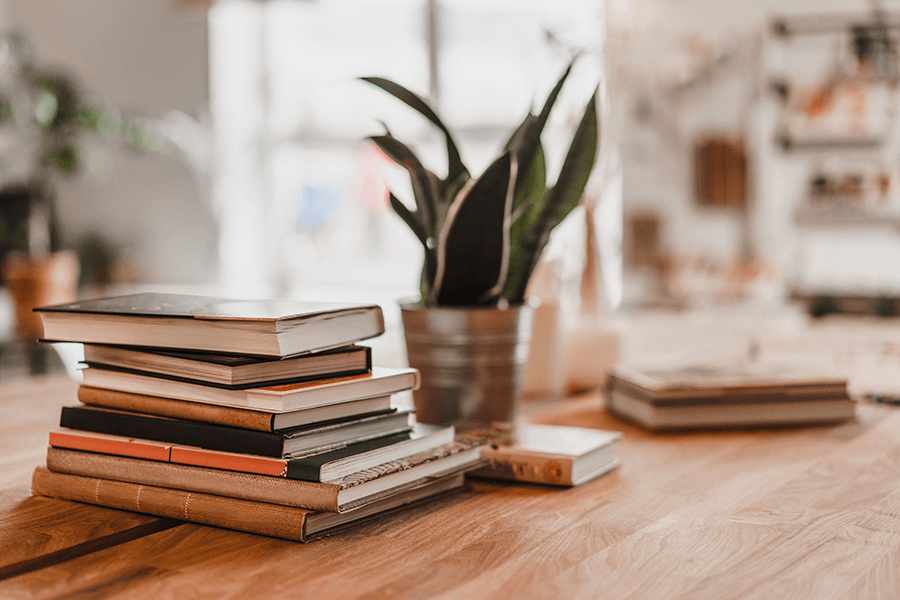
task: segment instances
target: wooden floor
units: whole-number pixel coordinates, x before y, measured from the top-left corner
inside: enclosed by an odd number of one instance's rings
[[[607,476],[573,490],[475,481],[465,490],[307,545],[45,498],[29,498],[28,483],[32,469],[43,461],[47,430],[56,424],[60,405],[75,402],[75,385],[60,376],[0,385],[0,598],[366,598],[568,598],[812,599],[900,599],[900,410],[872,404],[861,404],[857,421],[834,427],[667,435],[648,435],[606,415],[599,395],[586,395],[535,411],[532,420],[624,431],[619,450],[622,466]]]

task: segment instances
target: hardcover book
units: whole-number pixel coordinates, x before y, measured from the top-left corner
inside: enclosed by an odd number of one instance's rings
[[[331,483],[313,482],[113,455],[51,447],[47,453],[47,468],[54,472],[239,498],[247,500],[333,512],[344,512],[420,484],[426,479],[439,477],[470,469],[480,463],[478,444],[454,442],[428,451],[372,467]]]
[[[610,413],[651,431],[705,428],[773,426],[832,423],[851,418],[855,415],[855,402],[848,396],[846,379],[779,364],[754,363],[734,365],[687,365],[656,369],[631,368],[617,365],[610,372],[606,396],[606,407]]]
[[[286,412],[391,394],[402,391],[419,388],[419,373],[416,369],[404,368],[373,367],[372,374],[307,382],[302,382],[237,390],[232,390],[185,382],[159,378],[127,372],[90,367],[83,370],[83,383],[87,386],[109,389],[144,395],[159,396],[190,401],[267,410],[274,412]]]
[[[84,406],[67,406],[62,408],[60,426],[64,428],[194,446],[208,449],[259,455],[280,458],[340,447],[353,443],[410,431],[409,417],[412,411],[391,410],[386,413],[312,424],[277,432],[265,432],[103,408]]]
[[[618,432],[576,427],[532,424],[520,424],[511,433],[485,432],[492,440],[482,447],[481,457],[489,461],[487,465],[470,473],[475,477],[574,487],[608,472],[618,466],[615,444],[622,434]]]
[[[347,445],[337,449],[288,458],[274,458],[256,455],[220,451],[116,435],[95,433],[69,429],[59,429],[49,432],[49,442],[52,447],[64,448],[214,468],[309,481],[332,482],[351,474],[453,442],[454,430],[452,426],[445,427],[417,424],[412,431]]]
[[[281,300],[235,300],[213,297],[155,293],[145,293],[74,302],[37,308],[44,326],[44,339],[58,341],[200,350],[233,354],[280,357],[340,347],[378,336],[384,332],[383,313],[378,305],[358,305]]]
[[[399,507],[457,489],[464,485],[464,474],[457,474],[424,481],[421,485],[405,490],[343,513],[327,512],[174,489],[53,472],[39,466],[34,472],[32,483],[32,494],[175,519],[303,542],[307,542],[336,532],[354,522],[395,509]]]
[[[391,396],[380,396],[287,412],[275,413],[265,410],[217,405],[91,387],[82,385],[78,390],[78,399],[84,404],[222,425],[261,431],[278,431],[315,423],[385,412],[391,410]]]
[[[332,378],[370,373],[371,367],[371,349],[363,346],[348,346],[332,350],[279,359],[203,352],[193,352],[159,349],[148,349],[92,344],[84,344],[84,362],[90,365],[103,366],[179,380],[234,389],[298,381]]]

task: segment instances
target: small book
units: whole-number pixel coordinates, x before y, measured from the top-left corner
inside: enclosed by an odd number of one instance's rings
[[[274,358],[243,356],[204,352],[196,352],[90,344],[84,344],[84,362],[90,365],[103,366],[179,380],[236,389],[298,381],[334,378],[370,373],[371,367],[371,349],[363,346],[348,346],[332,350],[279,359]]]
[[[419,373],[416,369],[404,368],[373,367],[372,374],[307,382],[301,382],[237,390],[226,389],[121,371],[90,367],[83,370],[83,385],[145,395],[158,396],[190,401],[267,410],[274,412],[287,412],[390,394],[419,388]]]
[[[332,450],[288,458],[275,458],[256,455],[220,451],[116,435],[95,433],[62,428],[50,431],[49,442],[52,447],[64,448],[169,462],[316,482],[333,482],[354,473],[451,443],[454,438],[454,427],[417,424],[412,431],[352,444]]]
[[[391,409],[391,396],[380,396],[287,412],[274,413],[269,410],[264,410],[216,405],[91,387],[82,385],[78,390],[78,399],[84,404],[222,425],[260,431],[279,431],[315,423],[386,412]]]
[[[609,373],[606,395],[606,407],[610,413],[648,430],[657,431],[710,428],[730,428],[832,423],[852,418],[855,414],[855,403],[847,393],[847,379],[780,364],[753,363],[739,364],[679,365],[662,368],[635,368],[615,365]]]
[[[306,542],[334,533],[351,523],[447,492],[461,488],[464,484],[464,474],[457,474],[426,480],[419,486],[405,490],[343,513],[320,511],[167,488],[58,473],[39,467],[34,472],[32,483],[32,494],[175,519],[285,539]]]
[[[138,294],[87,300],[37,308],[43,323],[45,339],[52,341],[186,349],[234,354],[282,357],[340,347],[378,336],[384,332],[383,314],[379,306],[281,300],[237,300],[212,297],[158,293]]]
[[[266,432],[104,408],[84,406],[64,406],[61,412],[60,427],[199,447],[209,449],[282,458],[340,447],[353,443],[410,431],[409,417],[412,411],[393,409],[385,413],[312,424],[277,432]]]
[[[576,486],[608,472],[618,466],[615,444],[622,434],[618,432],[576,427],[532,424],[520,424],[508,435],[496,431],[487,435],[493,440],[482,446],[481,457],[489,461],[487,465],[470,473],[475,477],[564,486]]]
[[[311,482],[224,470],[51,447],[47,453],[47,468],[55,472],[238,498],[247,500],[333,512],[344,512],[421,484],[425,479],[439,477],[469,469],[480,464],[478,444],[454,442],[428,451],[361,471],[332,483]]]

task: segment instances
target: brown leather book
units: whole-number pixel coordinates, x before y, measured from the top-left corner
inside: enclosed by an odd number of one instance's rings
[[[425,479],[439,477],[470,469],[480,462],[477,445],[455,443],[426,452],[359,472],[333,483],[312,482],[233,471],[51,447],[47,454],[47,467],[54,472],[232,497],[254,501],[333,512],[345,512],[404,490],[421,485]]]
[[[460,488],[464,483],[464,474],[452,475],[427,482],[418,487],[401,492],[345,513],[324,512],[180,490],[52,472],[39,466],[34,473],[32,483],[33,494],[170,518],[303,542],[307,542],[332,533],[354,522],[442,493]]]
[[[86,386],[82,385],[78,391],[78,399],[85,404],[135,412],[263,431],[275,431],[320,422],[379,412],[390,409],[390,396],[383,396],[283,413],[202,403]]]

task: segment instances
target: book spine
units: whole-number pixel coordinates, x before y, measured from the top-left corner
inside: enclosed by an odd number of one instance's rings
[[[184,401],[98,388],[81,385],[78,391],[78,399],[85,404],[132,411],[142,413],[216,424],[260,431],[272,431],[274,414],[267,412],[239,409],[230,407]]]
[[[259,455],[279,458],[283,457],[284,437],[280,434],[229,427],[206,423],[172,419],[134,413],[111,411],[79,406],[67,406],[62,409],[60,426],[66,428],[194,446],[215,450]]]
[[[206,494],[52,472],[46,468],[37,467],[32,478],[32,494],[86,503],[107,507],[242,531],[303,542],[307,541],[304,528],[309,510]]]
[[[173,445],[163,442],[135,439],[122,436],[84,432],[73,430],[50,431],[49,440],[52,447],[63,448],[168,462],[277,477],[286,477],[287,460],[245,454],[224,452],[192,447]]]
[[[528,456],[512,457],[492,457],[486,454],[483,449],[481,457],[489,459],[489,463],[485,466],[470,473],[471,476],[480,478],[564,486],[573,486],[571,460],[548,457],[532,457]]]
[[[50,447],[47,453],[47,466],[51,471],[76,475],[204,493],[253,501],[338,513],[338,495],[341,486],[290,480],[281,478],[149,460],[144,460]]]

